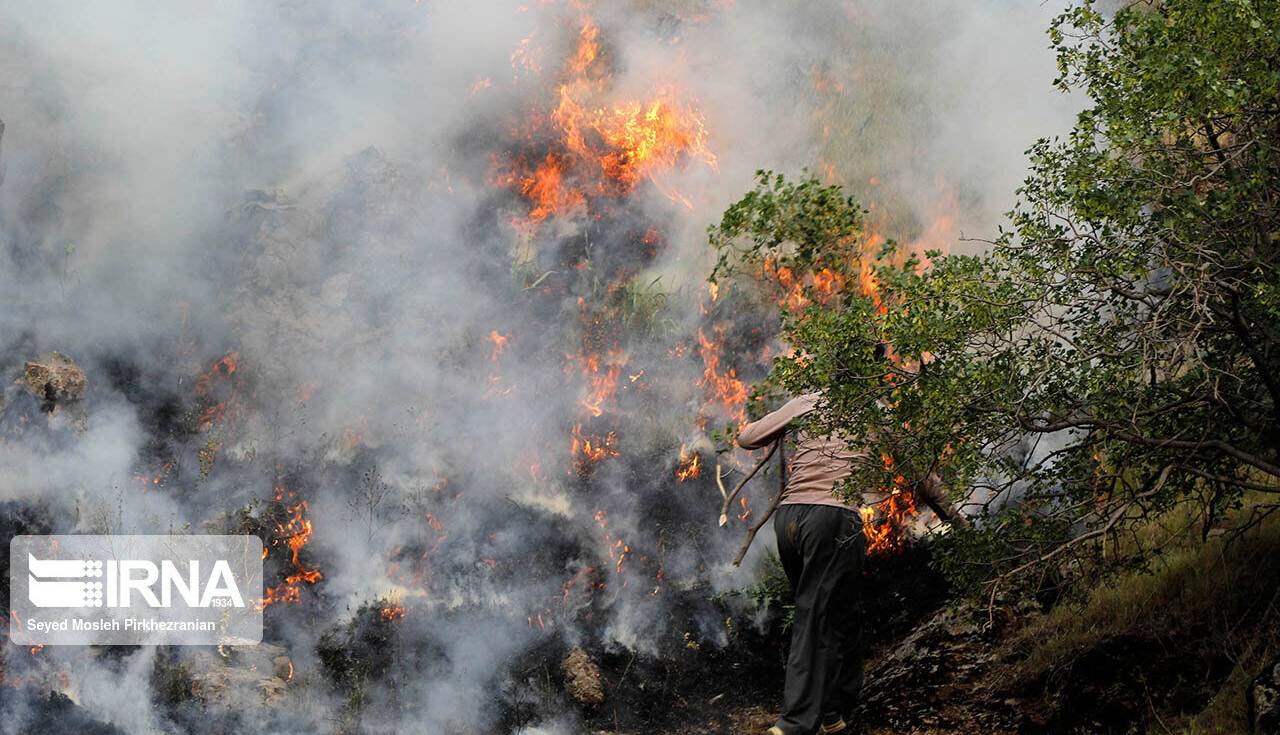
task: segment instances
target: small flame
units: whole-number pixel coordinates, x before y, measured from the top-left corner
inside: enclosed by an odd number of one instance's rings
[[[497,363],[502,353],[505,350],[510,336],[504,335],[493,329],[488,336],[489,341],[493,343],[493,347],[490,358],[490,362]]]
[[[580,476],[587,476],[594,464],[607,458],[619,456],[616,432],[610,431],[603,437],[587,434],[583,431],[583,424],[576,424],[571,433],[571,455],[574,460],[575,469]]]
[[[239,369],[240,353],[232,351],[215,362],[208,371],[197,378],[195,385],[195,391],[197,396],[207,395],[213,384],[219,378],[227,379]]]
[[[614,349],[606,358],[606,365],[601,373],[601,358],[597,355],[588,355],[578,359],[581,371],[589,382],[589,394],[580,400],[580,405],[590,417],[600,417],[604,411],[604,404],[613,398],[616,393],[619,379],[623,368],[628,362],[627,354]]]
[[[614,564],[614,572],[619,575],[624,573],[626,559],[631,554],[631,548],[626,542],[619,538],[615,538],[610,531],[606,512],[602,510],[597,510],[593,517],[601,529],[604,543],[606,550]],[[624,579],[624,587],[626,583]]]
[[[862,295],[871,299],[878,313],[882,315],[887,313],[887,307],[883,302],[880,290],[880,281],[876,274],[872,263],[864,260],[859,271],[859,290]]]
[[[535,33],[520,40],[510,57],[511,64],[518,78],[522,74],[537,75],[541,73],[541,49],[534,44]]]
[[[677,469],[676,475],[679,481],[683,482],[697,477],[701,474],[700,454],[696,452],[691,452],[682,444],[680,465]]]
[[[574,55],[568,62],[568,70],[575,75],[584,75],[598,56],[599,50],[598,38],[600,28],[588,17],[584,21],[579,33],[579,42]]]
[[[902,475],[895,475],[892,488],[888,491],[885,498],[872,506],[865,506],[859,511],[863,521],[863,533],[867,543],[868,554],[884,554],[901,551],[905,545],[906,531],[912,520],[919,512],[915,504],[914,494],[910,489],[906,480]],[[887,470],[893,471],[895,464],[893,457],[882,454],[882,462]]]
[[[767,257],[762,265],[762,275],[765,280],[775,284],[780,292],[777,301],[780,307],[792,312],[799,312],[815,300],[819,303],[828,303],[844,289],[845,277],[828,266],[811,273],[796,273],[792,268],[779,264],[773,257]]]
[[[699,384],[712,395],[705,408],[717,404],[721,413],[731,419],[741,422],[746,421],[745,406],[748,396],[748,392],[744,382],[737,377],[736,370],[732,367],[722,371],[721,364],[724,336],[722,327],[718,326],[712,329],[714,338],[709,338],[704,330],[700,328],[697,334],[699,345],[699,352],[704,364],[703,380]]]
[[[194,384],[194,393],[203,407],[196,420],[197,427],[202,431],[208,431],[216,424],[222,423],[227,415],[230,405],[234,403],[235,395],[235,387],[231,377],[239,370],[240,362],[239,352],[231,352],[216,360],[209,369],[197,377]]]

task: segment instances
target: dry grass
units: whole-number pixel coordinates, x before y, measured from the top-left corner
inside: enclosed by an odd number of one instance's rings
[[[1280,517],[1273,516],[1241,537],[1228,540],[1226,534],[1203,543],[1186,532],[1181,518],[1171,517],[1144,530],[1143,542],[1164,541],[1165,551],[1146,572],[1131,572],[1086,593],[1080,603],[1062,604],[1031,622],[1005,645],[1009,679],[1017,684],[1067,679],[1075,673],[1073,667],[1087,655],[1117,641],[1163,650],[1166,662],[1151,662],[1153,679],[1159,678],[1170,657],[1185,661],[1189,671],[1215,669],[1204,661],[1225,656],[1231,673],[1201,683],[1210,691],[1208,705],[1187,713],[1182,693],[1166,693],[1165,705],[1151,704],[1153,732],[1167,731],[1201,735],[1245,732],[1244,689],[1253,673],[1280,650]],[[1243,519],[1255,506],[1243,508],[1234,519]]]

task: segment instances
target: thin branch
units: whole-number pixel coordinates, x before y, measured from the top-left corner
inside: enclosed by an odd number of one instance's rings
[[[1171,464],[1164,466],[1149,489],[1134,496],[1111,514],[1104,525],[1059,544],[1049,551],[1036,558],[1000,575],[989,582],[991,589],[989,600],[989,612],[993,615],[996,594],[1001,584],[1005,581],[1029,569],[1049,561],[1070,549],[1083,543],[1108,534],[1127,514],[1130,509],[1141,500],[1151,497],[1161,491],[1175,465]]]
[[[1161,449],[1186,449],[1190,450],[1215,449],[1273,476],[1280,477],[1280,466],[1222,440],[1213,439],[1195,440],[1149,437],[1120,430],[1110,424],[1087,418],[1077,419],[1064,419],[1053,422],[1037,422],[1024,416],[1012,416],[1023,430],[1041,433],[1051,433],[1070,428],[1076,428],[1105,431],[1112,437],[1129,443]]]
[[[767,453],[755,466],[735,487],[731,494],[725,495],[719,519],[719,525],[722,527],[726,525],[728,520],[728,513],[732,504],[746,484],[760,471],[778,449],[782,440],[781,436],[770,448]],[[717,482],[720,483],[719,469],[717,466]],[[724,496],[723,485],[721,484],[721,492]]]
[[[779,452],[779,485],[778,492],[773,497],[767,510],[759,517],[757,521],[749,530],[740,548],[733,561],[733,566],[738,567],[745,557],[757,533],[773,515],[781,501],[786,489],[785,452]],[[774,443],[774,449],[780,448],[785,439],[785,434]]]
[[[1211,473],[1189,466],[1180,466],[1180,468],[1206,479],[1245,489],[1268,493],[1280,493],[1280,485],[1268,485],[1245,480],[1239,478]]]

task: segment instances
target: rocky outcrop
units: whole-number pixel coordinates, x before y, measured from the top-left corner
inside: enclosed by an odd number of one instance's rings
[[[191,694],[204,701],[216,701],[231,706],[241,702],[259,701],[270,706],[284,696],[288,685],[294,675],[293,665],[284,648],[266,643],[253,646],[224,649],[228,655],[219,654],[218,649],[198,651],[191,659]]]
[[[981,623],[982,615],[970,606],[941,610],[923,622],[885,654],[879,657],[866,675],[862,716],[873,730],[881,728],[894,732],[943,731],[967,732],[970,727],[988,734],[1018,732],[1022,719],[1018,712],[1020,702],[1002,701],[987,685],[987,676],[993,668],[996,647]]]
[[[1252,681],[1246,693],[1251,735],[1280,735],[1280,660],[1276,660]]]
[[[16,420],[21,424],[33,418],[36,413],[44,413],[50,424],[82,432],[87,426],[86,398],[88,382],[85,372],[75,361],[63,353],[50,351],[25,362],[21,373],[0,399],[0,411],[9,411],[17,405],[20,418]]]
[[[561,669],[565,679],[565,687],[568,694],[579,703],[587,705],[598,705],[603,703],[605,696],[599,667],[582,648],[576,647],[570,651],[561,664]]]
[[[51,412],[56,409],[82,400],[87,388],[87,380],[84,371],[70,358],[59,352],[51,351],[25,363],[22,377],[18,381],[32,395],[41,401],[45,410]]]

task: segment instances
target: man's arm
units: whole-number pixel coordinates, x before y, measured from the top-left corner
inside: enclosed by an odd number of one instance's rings
[[[815,409],[819,396],[816,392],[790,400],[780,408],[757,421],[746,424],[740,428],[737,438],[738,445],[745,449],[753,449],[765,446],[771,443],[784,433],[789,423]]]
[[[923,501],[942,521],[958,526],[967,527],[971,525],[969,519],[951,506],[946,489],[938,473],[931,473],[917,484],[916,489],[917,497]]]

